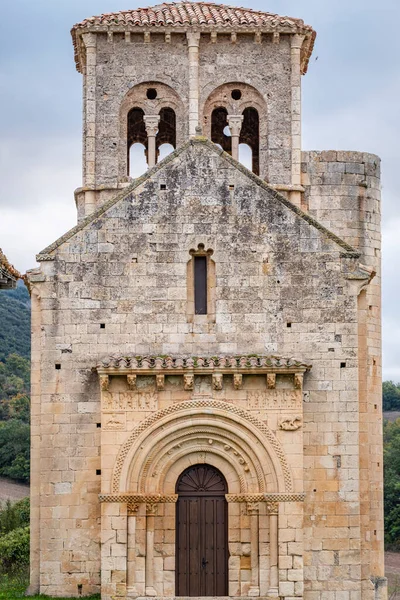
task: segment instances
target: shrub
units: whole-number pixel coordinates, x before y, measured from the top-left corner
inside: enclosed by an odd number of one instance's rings
[[[30,534],[29,526],[26,526],[15,529],[4,535],[0,536],[0,568],[3,570],[11,571],[16,568],[29,564]]]
[[[28,497],[13,504],[9,501],[0,509],[0,536],[6,534],[15,529],[28,526],[30,518],[30,502]]]

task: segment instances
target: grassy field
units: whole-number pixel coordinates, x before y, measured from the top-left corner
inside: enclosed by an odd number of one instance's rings
[[[26,598],[24,594],[28,586],[28,580],[25,572],[23,574],[12,577],[5,575],[0,575],[0,600],[18,600],[24,598]],[[75,600],[77,599],[61,598],[54,599],[48,596],[38,595],[29,598],[32,600]],[[94,595],[96,596],[84,597],[86,600],[100,600],[100,595]]]

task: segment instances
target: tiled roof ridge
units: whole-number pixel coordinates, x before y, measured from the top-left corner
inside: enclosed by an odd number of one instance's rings
[[[90,17],[74,25],[71,31],[74,47],[77,70],[81,71],[82,48],[79,33],[86,30],[102,31],[115,27],[144,27],[152,28],[175,27],[183,28],[192,27],[211,29],[220,27],[244,29],[265,28],[272,31],[278,31],[283,28],[286,33],[302,33],[307,35],[307,41],[303,50],[303,74],[307,71],[308,62],[314,45],[316,34],[310,25],[306,25],[302,19],[290,17],[253,9],[209,2],[166,2],[154,6],[101,14],[97,16]]]
[[[288,26],[293,25],[298,25],[307,30],[312,30],[311,26],[305,24],[302,19],[293,17],[279,15],[275,13],[243,7],[239,7],[211,2],[165,2],[154,6],[146,7],[140,7],[133,9],[107,13],[87,18],[73,26],[72,30],[95,25],[111,25],[115,24],[160,26],[185,24],[196,25],[243,25],[262,26],[263,22],[257,22],[254,17],[260,16],[269,21],[274,20],[276,25],[283,24]]]

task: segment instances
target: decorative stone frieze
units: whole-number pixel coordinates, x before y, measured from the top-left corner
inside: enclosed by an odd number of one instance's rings
[[[305,494],[293,494],[295,493],[283,494],[270,493],[260,494],[252,494],[228,494],[225,496],[228,503],[241,503],[264,502],[274,503],[289,502],[304,502],[305,498]]]
[[[166,503],[176,503],[178,499],[178,494],[171,494],[167,495],[157,494],[123,493],[125,494],[99,494],[99,501],[102,503],[112,503],[116,502],[123,503],[149,504]]]

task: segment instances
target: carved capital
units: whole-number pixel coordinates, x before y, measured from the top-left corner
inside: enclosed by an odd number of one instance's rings
[[[242,374],[234,374],[233,379],[234,390],[240,390],[242,387],[243,382],[243,378]]]
[[[107,375],[100,375],[99,377],[100,383],[100,387],[102,391],[108,391],[109,389],[109,376]]]
[[[139,509],[139,504],[134,502],[128,502],[127,506],[127,510],[128,516],[136,516],[137,513]]]
[[[148,137],[154,137],[157,135],[159,122],[160,120],[160,115],[144,115],[143,119],[144,119],[146,131]]]
[[[271,515],[278,515],[279,511],[279,503],[277,502],[271,502],[266,504],[266,509],[268,514]]]
[[[212,381],[213,389],[218,391],[222,390],[223,386],[223,375],[221,374],[213,374],[212,377]]]
[[[267,374],[266,381],[267,385],[267,389],[275,389],[276,385],[276,374],[272,373],[271,374]]]
[[[136,389],[137,376],[134,374],[130,374],[132,375],[127,375],[127,381],[128,387],[132,390]]]
[[[228,115],[227,118],[230,131],[232,136],[235,137],[239,137],[241,131],[244,118],[244,116],[242,115]]]
[[[146,506],[146,515],[149,516],[153,516],[157,515],[158,509],[158,504],[154,503],[147,503]]]
[[[187,391],[192,391],[194,388],[194,375],[186,375],[185,373],[184,378],[184,390]]]
[[[246,506],[247,514],[250,515],[255,515],[259,513],[259,503],[257,502],[248,502]]]

